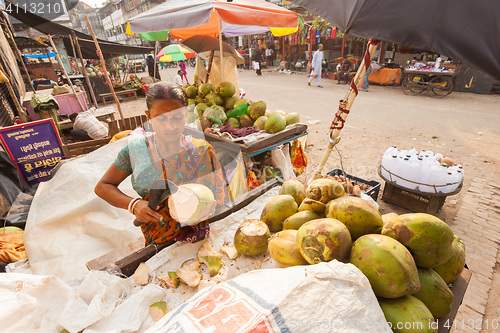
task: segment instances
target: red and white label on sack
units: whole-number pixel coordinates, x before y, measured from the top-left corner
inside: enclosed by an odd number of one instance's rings
[[[220,285],[212,290],[189,309],[182,312],[192,324],[202,332],[218,333],[235,332],[247,332],[249,331],[262,333],[269,332],[275,332],[267,315],[256,308],[246,300],[241,298],[237,298],[233,290]]]

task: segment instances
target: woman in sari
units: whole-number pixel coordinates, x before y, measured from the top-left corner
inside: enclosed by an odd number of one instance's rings
[[[147,109],[146,113],[154,131],[152,134],[131,136],[127,145],[119,153],[116,159],[95,187],[95,193],[113,206],[129,210],[141,224],[141,228],[147,245],[178,241],[196,242],[209,236],[209,226],[206,220],[190,226],[182,227],[170,215],[166,199],[155,211],[148,207],[149,190],[153,182],[159,178],[165,178],[178,185],[189,183],[198,183],[207,186],[213,192],[217,208],[225,205],[228,196],[222,170],[214,150],[209,143],[183,134],[186,121],[188,97],[180,86],[167,82],[160,82],[151,86],[146,97]],[[131,174],[132,186],[140,197],[134,198],[123,193],[118,187]]]

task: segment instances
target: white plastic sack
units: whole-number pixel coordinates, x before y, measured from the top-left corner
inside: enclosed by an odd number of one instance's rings
[[[166,290],[152,284],[142,288],[138,287],[131,279],[123,279],[104,272],[92,271],[87,274],[80,283],[76,290],[56,276],[36,275],[12,273],[0,274],[0,318],[3,332],[60,332],[65,329],[71,332],[100,332],[104,333],[119,332],[144,332],[146,328],[152,326],[153,322],[149,315],[149,309],[150,305],[165,298]]]
[[[34,274],[55,275],[66,281],[74,279],[87,273],[86,263],[91,260],[118,248],[142,236],[140,229],[133,226],[134,216],[124,210],[112,206],[94,194],[94,188],[98,181],[113,162],[120,150],[127,144],[128,140],[119,140],[86,155],[65,162],[50,181],[41,183],[38,188],[33,200],[28,217],[24,237],[24,241],[31,268]],[[120,189],[131,196],[137,196],[131,185],[130,177],[121,184]]]
[[[181,306],[158,321],[147,333],[180,332],[307,332],[355,332],[388,333],[392,332],[388,326],[367,278],[352,264],[345,264],[335,261],[308,266],[299,266],[282,269],[270,269],[250,272],[239,276],[232,280],[202,290]]]

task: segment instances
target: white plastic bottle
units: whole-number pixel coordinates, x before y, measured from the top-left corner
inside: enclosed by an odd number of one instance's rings
[[[405,179],[401,179],[401,186],[411,190],[415,190],[418,184],[417,183],[420,176],[420,165],[416,160],[412,160],[406,157],[403,163],[403,168],[400,168],[399,175]]]
[[[446,178],[446,183],[449,184],[453,183],[454,177],[453,172],[449,170],[448,170]],[[452,185],[448,185],[446,186],[441,188],[440,192],[444,194],[451,193]]]
[[[435,193],[439,192],[440,187],[435,187],[431,185],[442,185],[446,184],[447,168],[439,164],[428,164],[424,171],[425,171],[421,178],[421,183],[426,184],[420,186],[420,191],[428,193]]]
[[[418,153],[416,149],[414,148],[413,148],[409,150],[408,153],[410,156],[410,157],[418,155]]]
[[[397,177],[394,176],[396,175],[401,161],[396,154],[395,154],[391,156],[391,158],[387,160],[387,165],[386,169],[391,173],[388,173],[386,180],[387,178],[387,180],[395,182],[397,178]]]
[[[404,149],[400,151],[399,152],[398,156],[400,159],[404,159],[408,153],[409,152],[405,149]]]
[[[443,155],[439,153],[436,153],[434,156],[434,157],[438,162],[442,157],[443,159]]]

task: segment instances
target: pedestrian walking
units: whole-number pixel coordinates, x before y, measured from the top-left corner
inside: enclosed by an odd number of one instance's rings
[[[161,75],[160,77],[158,62],[155,62],[154,57],[153,59],[152,55],[148,55],[147,60],[148,72],[150,76],[155,78],[156,79],[161,80]]]
[[[189,83],[188,79],[187,76],[186,72],[187,74],[186,66],[184,61],[183,61],[179,62],[179,64],[180,69],[183,73],[183,77],[185,80],[188,85]]]
[[[321,84],[322,65],[323,57],[323,44],[318,44],[318,48],[313,54],[311,65],[312,70],[310,74],[309,75],[309,79],[308,84],[310,87],[312,79],[316,77],[317,86],[321,88],[324,88]]]
[[[261,69],[262,55],[261,51],[259,49],[255,49],[253,60],[254,64],[254,69],[256,70],[256,74],[260,76],[261,75],[262,75]]]
[[[272,60],[273,50],[271,48],[267,48],[265,51],[266,59],[267,66],[272,66]]]

